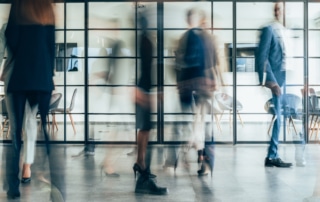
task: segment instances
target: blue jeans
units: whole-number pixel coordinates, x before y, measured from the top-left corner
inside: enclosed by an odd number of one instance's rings
[[[273,127],[272,134],[268,151],[267,157],[271,159],[279,158],[278,157],[278,150],[279,138],[281,123],[281,103],[282,95],[278,96],[274,94],[272,94],[273,98],[272,98],[274,105],[275,114],[276,118],[274,122]]]

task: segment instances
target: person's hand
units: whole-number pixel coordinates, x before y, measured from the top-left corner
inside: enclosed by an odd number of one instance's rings
[[[139,105],[143,107],[147,107],[145,108],[149,107],[149,104],[150,100],[149,95],[144,92],[144,91],[139,88],[135,88],[135,92],[134,90],[135,94],[134,93],[135,97],[135,102]]]

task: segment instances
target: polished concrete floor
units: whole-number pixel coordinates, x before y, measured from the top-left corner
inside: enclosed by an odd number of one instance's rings
[[[152,146],[153,155],[151,171],[156,174],[158,184],[169,188],[169,194],[164,196],[143,195],[134,193],[135,180],[132,170],[132,166],[135,160],[135,156],[126,156],[135,147],[126,145],[97,145],[94,156],[73,156],[82,150],[82,146],[68,145],[57,146],[63,151],[65,156],[61,156],[65,161],[65,182],[67,189],[67,196],[66,201],[77,202],[122,201],[165,201],[180,202],[211,201],[232,202],[236,201],[253,202],[277,202],[320,201],[320,146],[316,144],[309,144],[306,149],[306,157],[307,163],[306,167],[278,168],[265,168],[263,164],[267,145],[216,145],[215,152],[215,166],[212,176],[198,177],[196,173],[198,167],[196,153],[193,149],[188,153],[187,158],[190,163],[190,170],[186,169],[181,157],[176,173],[172,168],[163,169],[164,160],[169,146]],[[33,170],[31,183],[27,185],[21,185],[21,199],[12,201],[44,202],[49,200],[50,187],[39,179],[39,176],[48,174],[48,170],[35,172],[40,166],[36,158]],[[101,173],[100,165],[107,155],[116,172],[120,174],[120,178],[110,178]],[[282,144],[279,149],[282,159],[294,163],[294,156],[295,146],[290,144]],[[7,201],[6,194],[3,190],[0,194],[0,201]],[[0,149],[1,153],[5,145],[1,145]]]

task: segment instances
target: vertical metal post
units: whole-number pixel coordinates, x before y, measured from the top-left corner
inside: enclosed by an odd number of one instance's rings
[[[164,38],[164,33],[163,28],[164,30],[163,17],[164,9],[163,2],[157,2],[157,39],[158,37],[157,44],[157,70],[158,74],[157,79],[157,91],[158,89],[157,98],[158,102],[157,103],[157,127],[158,131],[157,135],[158,143],[163,144],[164,142],[164,108],[163,109],[164,103],[164,72],[164,54],[163,56],[164,48],[164,44],[163,46]]]
[[[304,81],[305,89],[309,89],[309,79],[308,77],[309,73],[308,60],[309,56],[308,47],[309,43],[308,45],[309,38],[308,40],[308,28],[309,30],[308,23],[308,0],[304,0],[304,45]],[[309,108],[308,101],[309,91],[307,90],[305,94],[304,92],[303,99],[305,100],[304,104],[305,114],[307,114],[303,117],[304,131],[303,131],[305,135],[304,136],[306,143],[310,142],[309,141],[309,116]]]
[[[84,4],[85,13],[84,17],[85,19],[84,24],[85,22],[84,28],[85,26],[84,38],[85,36],[84,47],[84,66],[85,64],[84,71],[84,78],[85,84],[84,93],[85,101],[84,108],[85,106],[84,112],[85,110],[84,121],[85,139],[85,145],[89,144],[88,143],[89,135],[89,119],[88,114],[89,110],[88,106],[88,92],[89,88],[88,83],[88,60],[88,31],[88,23],[89,13],[88,15],[89,10],[88,1],[90,0],[85,0],[85,6]]]
[[[236,61],[237,56],[236,55],[236,47],[237,49],[236,40],[236,33],[237,29],[236,22],[237,24],[236,17],[236,4],[237,0],[233,0],[233,40],[232,59],[233,78],[233,119],[233,144],[235,145],[237,142],[237,108],[236,104],[237,96],[237,86]]]

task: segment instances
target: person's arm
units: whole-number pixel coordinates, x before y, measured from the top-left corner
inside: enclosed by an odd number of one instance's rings
[[[18,45],[19,39],[19,26],[16,21],[14,11],[16,10],[14,4],[12,4],[10,12],[9,17],[8,23],[5,31],[6,43],[9,50],[10,48],[11,53],[14,55]]]
[[[258,71],[260,84],[262,84],[263,80],[263,75],[266,71],[266,77],[267,75],[266,81],[267,83],[271,83],[275,82],[275,84],[277,84],[276,80],[271,68],[269,61],[269,54],[271,45],[272,35],[272,28],[269,26],[262,28],[259,45],[257,49],[256,56],[256,67]]]

